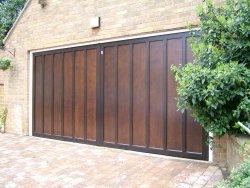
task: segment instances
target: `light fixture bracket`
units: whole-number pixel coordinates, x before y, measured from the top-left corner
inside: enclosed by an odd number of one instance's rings
[[[16,49],[14,48],[8,48],[4,47],[1,49],[8,52],[14,57],[15,57]]]
[[[38,2],[42,7],[43,9],[47,4],[47,0],[38,0]]]

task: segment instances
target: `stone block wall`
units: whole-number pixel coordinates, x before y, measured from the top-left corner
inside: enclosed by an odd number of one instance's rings
[[[227,164],[227,145],[228,135],[227,135],[223,136],[223,137],[219,139],[215,139],[214,142],[215,142],[213,148],[213,162],[218,165],[222,166],[226,166]]]
[[[248,135],[240,135],[236,137],[235,136],[231,136],[225,135],[220,139],[216,139],[214,140],[215,144],[213,148],[213,162],[218,165],[224,167],[228,167],[229,171],[230,171],[235,167],[236,167],[240,164],[245,160],[250,159],[250,136]]]
[[[247,159],[250,159],[250,136],[245,135],[243,135],[235,137],[236,136],[230,136],[228,137],[227,146],[227,165],[229,169],[230,170],[231,170],[242,162]]]

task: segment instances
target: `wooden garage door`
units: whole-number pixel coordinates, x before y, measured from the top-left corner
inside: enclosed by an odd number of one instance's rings
[[[96,142],[97,112],[97,48],[86,48],[85,49],[63,50],[35,54],[34,59],[34,111],[34,116],[33,121],[34,125],[33,130],[34,135],[41,136],[51,136],[55,138],[60,138],[80,140],[85,140],[91,142]]]
[[[187,39],[188,33],[177,34],[145,38],[109,43],[98,45],[38,53],[34,54],[34,120],[33,134],[39,136],[90,143],[111,147],[183,157],[207,160],[208,153],[205,141],[206,137],[201,127],[192,120],[189,110],[183,114],[176,110],[176,85],[170,69],[172,64],[184,64],[193,58]]]

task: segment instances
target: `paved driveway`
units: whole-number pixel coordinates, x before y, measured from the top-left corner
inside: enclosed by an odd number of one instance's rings
[[[94,187],[143,187],[141,188],[154,187],[158,188],[163,187],[214,187],[217,182],[222,178],[221,170],[217,167],[210,164],[211,163],[169,157],[107,148],[86,145],[52,140],[33,137],[21,136],[0,133],[0,187],[25,187],[29,188],[38,187]]]

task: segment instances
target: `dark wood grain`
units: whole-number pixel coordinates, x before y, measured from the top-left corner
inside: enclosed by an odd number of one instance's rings
[[[146,43],[142,43],[140,44],[135,44],[133,47],[133,100],[133,144],[135,145],[142,146],[146,147]]]
[[[87,50],[87,102],[87,107],[86,111],[87,121],[87,139],[92,140],[96,140],[96,68],[97,62],[96,53],[96,49],[90,49],[92,50]]]
[[[115,109],[116,111],[115,102],[115,82],[116,84],[115,75],[116,71],[115,70],[115,47],[106,47],[104,50],[104,141],[107,142],[114,142],[115,140],[115,114],[116,116]]]
[[[186,148],[188,152],[193,152],[202,153],[202,127],[196,122],[194,120],[191,115],[191,111],[189,110],[187,111],[186,128]],[[191,50],[190,45],[191,44],[187,43],[186,52],[186,58],[187,62],[191,62],[194,59],[193,54]]]
[[[63,83],[62,60],[62,54],[55,54],[54,57],[54,134],[57,135],[61,135],[62,133],[61,126],[62,128],[63,116],[63,105],[62,101],[63,91]]]
[[[43,133],[43,56],[37,56],[35,59],[35,82],[36,80],[35,87],[35,124],[34,131],[37,133]]]
[[[170,69],[172,64],[178,65],[192,60],[192,52],[186,38],[188,33],[175,34],[158,36],[85,46],[34,53],[33,122],[33,135],[38,136],[105,146],[175,156],[207,160],[208,150],[205,144],[206,137],[200,125],[195,122],[191,116],[191,111],[181,114],[176,108],[177,100],[176,83]]]
[[[163,61],[163,43],[162,41],[159,41],[155,42],[151,42],[150,45],[150,139],[149,146],[155,148],[163,148],[163,116],[163,84],[163,68],[164,70]]]
[[[53,121],[52,123],[53,117],[53,77],[53,56],[51,55],[47,55],[45,56],[44,69],[44,133],[49,134],[53,133],[52,132],[52,127]]]
[[[71,137],[72,137],[72,112],[73,108],[72,101],[73,96],[72,93],[73,88],[72,84],[73,74],[73,52],[68,52],[64,54],[64,136]]]
[[[76,51],[75,54],[75,137],[78,138],[84,138],[84,95],[84,55],[85,57],[84,51]]]
[[[129,139],[130,137],[129,133],[130,119],[130,49],[129,45],[118,46],[118,143],[125,144],[129,144]]]
[[[167,148],[171,150],[182,150],[182,113],[179,111],[177,111],[177,103],[176,99],[177,95],[176,88],[177,85],[171,71],[171,65],[173,64],[178,65],[182,64],[182,39],[170,39],[172,40],[168,40],[167,50],[168,58],[167,56],[168,66],[168,79],[167,92],[168,90],[167,99]]]
[[[194,121],[194,120],[191,115],[192,111],[188,110],[187,113],[186,127],[187,135],[187,142],[186,147],[188,152],[191,152],[202,153],[202,128],[200,124]]]

